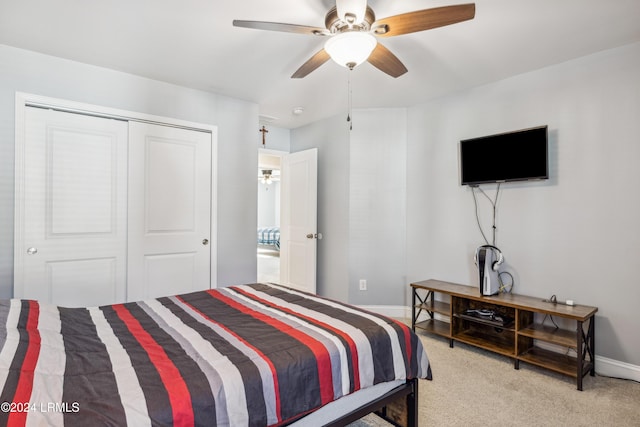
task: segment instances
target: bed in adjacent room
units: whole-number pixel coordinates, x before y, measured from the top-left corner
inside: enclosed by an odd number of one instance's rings
[[[260,245],[273,246],[276,250],[280,250],[280,228],[273,226],[271,227],[259,227],[257,230],[257,243]]]
[[[148,425],[257,426],[298,424],[303,425],[343,425],[376,410],[383,415],[387,408],[400,406],[402,424],[417,425],[417,378],[432,378],[429,363],[420,340],[406,324],[352,306],[271,284],[249,284],[130,303],[88,308],[64,308],[28,300],[0,300],[0,321],[6,326],[0,329],[0,425]]]

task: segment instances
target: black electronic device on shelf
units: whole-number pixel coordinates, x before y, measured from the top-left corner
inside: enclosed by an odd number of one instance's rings
[[[496,326],[506,327],[510,325],[514,320],[512,317],[503,315],[493,310],[487,309],[466,309],[461,315],[461,317],[466,318],[464,317],[471,318],[474,320],[478,319],[483,321],[491,325]]]

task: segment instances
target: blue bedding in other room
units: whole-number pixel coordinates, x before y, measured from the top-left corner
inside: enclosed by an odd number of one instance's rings
[[[279,227],[272,226],[274,227],[259,227],[257,230],[257,243],[261,245],[270,245],[274,246],[278,251],[280,248],[280,231]]]

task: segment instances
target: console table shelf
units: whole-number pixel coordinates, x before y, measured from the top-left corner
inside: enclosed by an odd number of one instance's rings
[[[576,378],[577,389],[582,390],[583,377],[588,373],[595,376],[595,314],[598,308],[581,305],[570,306],[546,302],[538,298],[513,294],[500,294],[492,296],[480,296],[479,288],[435,280],[412,283],[412,328],[448,338],[452,348],[455,341],[462,342],[513,358],[517,370],[521,361]],[[535,323],[535,314],[554,316],[575,322],[576,327],[573,331]],[[490,310],[498,316],[491,318],[472,316],[481,310]],[[543,348],[545,342],[548,346],[564,349],[565,353]],[[577,356],[565,354],[571,348]]]
[[[570,348],[576,350],[576,336],[574,332],[566,330],[554,328],[554,327],[537,324],[521,329],[519,332],[520,335],[526,336],[543,341],[559,345],[560,346]]]
[[[438,320],[432,319],[422,321],[415,324],[415,328],[418,328],[434,334],[443,336],[448,337],[450,333],[450,328],[449,323]]]

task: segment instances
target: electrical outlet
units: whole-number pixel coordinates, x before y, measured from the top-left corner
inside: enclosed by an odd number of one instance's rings
[[[368,290],[367,289],[367,283],[366,279],[360,279],[359,284],[359,290],[364,291]]]

